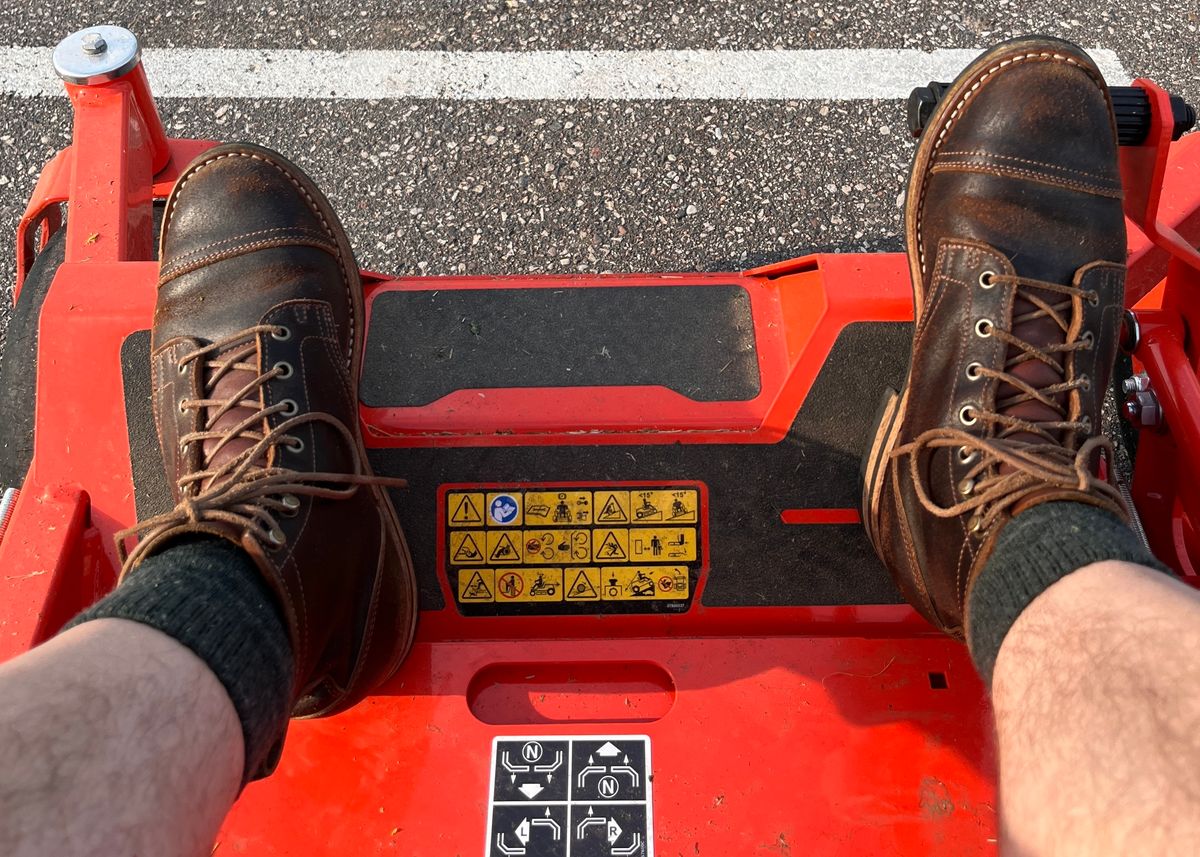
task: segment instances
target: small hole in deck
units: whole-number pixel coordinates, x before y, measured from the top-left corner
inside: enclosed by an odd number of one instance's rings
[[[928,677],[930,688],[936,690],[943,690],[948,689],[947,679],[945,673],[939,672],[929,672]]]

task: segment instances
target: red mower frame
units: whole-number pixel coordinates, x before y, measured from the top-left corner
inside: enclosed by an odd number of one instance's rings
[[[414,655],[383,703],[373,700],[333,720],[296,724],[281,773],[243,796],[222,837],[237,853],[312,853],[317,829],[331,853],[475,853],[485,836],[468,814],[484,815],[482,773],[445,767],[470,743],[505,731],[478,722],[481,670],[529,672],[569,660],[590,665],[598,677],[629,662],[623,639],[637,638],[647,700],[661,693],[696,718],[722,722],[722,740],[764,746],[753,725],[764,707],[786,720],[795,705],[813,706],[806,739],[813,753],[844,753],[847,760],[796,807],[776,787],[782,778],[805,776],[804,759],[779,762],[756,789],[717,795],[728,764],[702,750],[716,740],[635,723],[635,731],[654,735],[656,758],[689,759],[654,785],[659,843],[705,842],[705,853],[749,853],[754,846],[785,850],[800,830],[815,841],[842,842],[846,853],[972,853],[989,850],[996,836],[987,702],[960,647],[933,634],[908,606],[696,609],[679,617],[623,617],[583,631],[550,616],[534,623],[497,619],[482,632],[452,612],[424,616]],[[109,467],[124,436],[125,416],[117,350],[124,335],[150,319],[154,302],[153,201],[166,197],[178,173],[213,141],[167,139],[141,64],[115,81],[65,87],[74,109],[73,142],[45,166],[16,235],[18,297],[38,253],[65,227],[65,254],[41,313],[34,461],[0,528],[0,661],[52,636],[70,616],[113,586],[116,562],[110,536],[133,521],[132,474]],[[447,401],[414,410],[359,408],[368,446],[498,445],[491,426],[514,428],[503,444],[590,443],[595,439],[555,430],[564,414],[595,411],[598,398],[625,396],[613,413],[640,415],[596,425],[610,442],[773,443],[781,439],[841,328],[854,320],[911,321],[911,293],[903,254],[817,254],[733,274],[654,275],[602,278],[602,285],[741,283],[778,339],[762,350],[763,393],[733,412],[653,391],[606,390],[567,391],[535,410],[516,392],[473,411]],[[1125,342],[1162,418],[1141,427],[1131,492],[1153,550],[1189,584],[1200,587],[1200,258],[1200,133],[1173,143],[1170,97],[1151,81],[1137,80],[1150,97],[1154,116],[1145,143],[1120,150],[1130,232]],[[367,301],[390,289],[570,286],[581,277],[394,279],[364,271]],[[956,673],[966,695],[942,706],[924,690],[876,678],[898,659],[914,675]],[[887,704],[943,723],[935,743],[919,729],[882,728],[864,714],[888,691]],[[451,800],[387,778],[415,758],[437,767],[456,797]],[[367,773],[332,763],[349,731],[369,763]],[[857,510],[788,510],[795,521],[854,522]],[[76,335],[79,314],[87,314],[89,334],[106,342],[107,370],[92,370],[97,349]],[[914,790],[909,773],[935,762],[941,778]],[[880,803],[848,809],[842,797],[868,786]],[[780,831],[778,840],[743,838],[745,828]],[[769,684],[775,702],[747,702]],[[318,809],[331,801],[341,815],[337,823]],[[764,647],[760,638],[775,634],[792,636]],[[704,704],[687,699],[703,688]],[[107,298],[121,292],[119,310]]]

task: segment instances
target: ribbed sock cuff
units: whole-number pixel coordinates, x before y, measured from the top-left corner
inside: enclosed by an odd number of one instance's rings
[[[1167,567],[1158,562],[1129,527],[1112,513],[1084,503],[1054,502],[1036,506],[1018,515],[1001,530],[995,549],[973,585],[967,609],[968,643],[976,668],[989,688],[999,649],[1012,625],[1028,605],[1052,584],[1074,571],[1096,562],[1111,560],[1126,561],[1165,571]]]
[[[242,785],[268,775],[278,762],[290,712],[293,675],[293,653],[277,601],[249,556],[232,544],[214,537],[184,541],[146,559],[111,593],[73,619],[64,630],[94,619],[117,618],[135,621],[161,631],[189,648],[207,664],[229,694],[241,723],[245,747]]]

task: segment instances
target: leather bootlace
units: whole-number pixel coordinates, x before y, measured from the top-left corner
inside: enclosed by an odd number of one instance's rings
[[[1011,283],[1033,309],[1012,317],[1012,328],[1040,318],[1051,318],[1063,333],[1062,341],[1036,347],[986,318],[977,321],[976,334],[997,337],[1013,353],[999,370],[976,363],[967,368],[972,379],[995,379],[998,391],[1006,383],[1018,391],[997,402],[991,411],[977,405],[964,407],[958,418],[966,425],[984,424],[992,428],[990,436],[980,436],[958,428],[940,427],[929,429],[909,443],[897,446],[892,453],[893,458],[907,457],[917,497],[927,512],[944,519],[972,513],[969,525],[974,532],[985,531],[1008,510],[1033,495],[1051,489],[1075,491],[1095,497],[1122,511],[1125,505],[1116,486],[1092,474],[1092,461],[1097,450],[1103,450],[1111,464],[1114,452],[1110,441],[1102,435],[1089,437],[1093,429],[1087,416],[1072,418],[1066,403],[1072,390],[1090,390],[1090,379],[1065,368],[1073,362],[1054,358],[1093,348],[1094,334],[1073,329],[1071,322],[1076,299],[1095,305],[1100,299],[1096,291],[1013,275],[992,274],[983,284]],[[944,505],[932,498],[920,470],[926,452],[953,448],[961,463],[975,462],[955,488],[962,500]],[[1038,361],[1053,369],[1059,381],[1037,388],[1011,372],[1029,360]],[[1053,410],[1058,419],[1030,421],[1007,412],[1014,407],[1033,400]],[[1035,291],[1063,296],[1052,304]],[[1033,441],[1016,435],[1034,435]]]
[[[115,535],[122,577],[142,560],[148,549],[174,530],[205,522],[228,524],[243,529],[246,535],[271,551],[281,549],[287,541],[276,516],[296,514],[300,496],[346,500],[362,486],[406,487],[406,480],[366,473],[356,438],[341,420],[325,412],[312,411],[293,415],[265,433],[261,430],[269,417],[290,412],[296,406],[286,400],[269,406],[263,405],[262,386],[291,372],[280,364],[261,372],[257,360],[259,334],[280,335],[288,329],[273,325],[257,325],[183,355],[176,365],[181,374],[195,361],[205,362],[204,399],[186,399],[179,405],[183,411],[199,409],[208,416],[203,429],[180,437],[180,455],[192,444],[216,441],[209,449],[202,446],[202,469],[184,474],[178,481],[182,499],[172,511],[151,517]],[[303,442],[290,432],[310,422],[328,425],[341,437],[351,460],[351,472],[303,472],[267,464],[274,446],[296,447]],[[213,398],[213,392],[224,376],[236,371],[253,373],[254,377],[232,396]],[[246,418],[219,431],[214,428],[221,417],[238,407],[253,410]],[[237,439],[251,444],[217,465],[218,454]],[[125,540],[134,534],[143,536],[131,552],[126,550]]]

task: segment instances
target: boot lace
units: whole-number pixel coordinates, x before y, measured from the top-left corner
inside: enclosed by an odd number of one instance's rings
[[[277,517],[294,515],[300,506],[299,496],[346,500],[362,486],[406,487],[406,480],[366,473],[356,438],[340,419],[323,412],[295,413],[296,405],[288,399],[265,407],[262,387],[273,379],[290,376],[291,368],[282,363],[260,372],[258,361],[258,335],[267,334],[283,339],[290,337],[290,329],[276,325],[257,325],[185,354],[176,365],[182,375],[190,364],[202,361],[207,372],[203,399],[184,399],[179,409],[207,411],[204,429],[180,437],[180,453],[185,454],[189,445],[217,441],[209,449],[202,448],[200,470],[185,474],[177,481],[183,498],[172,511],[151,517],[115,534],[122,577],[138,564],[151,546],[178,529],[205,522],[229,524],[240,528],[263,547],[274,552],[287,543]],[[295,452],[303,450],[303,440],[292,433],[298,426],[316,422],[330,426],[341,438],[351,460],[351,472],[304,472],[267,464],[275,447],[284,446]],[[229,397],[213,398],[218,383],[234,370],[254,373],[254,378]],[[252,409],[252,413],[232,426],[215,429],[218,420],[236,407]],[[237,438],[251,445],[217,465],[218,454]],[[264,433],[267,418],[281,414],[289,417]],[[126,540],[136,534],[142,538],[130,552],[126,547]]]
[[[973,532],[987,531],[1004,513],[1029,497],[1049,489],[1076,491],[1100,500],[1102,504],[1124,514],[1125,504],[1116,486],[1092,473],[1092,462],[1098,449],[1104,452],[1110,465],[1114,459],[1112,443],[1103,435],[1091,436],[1092,426],[1088,416],[1072,418],[1065,402],[1073,390],[1090,391],[1091,379],[1066,368],[1073,361],[1054,358],[1094,348],[1094,335],[1071,322],[1077,301],[1100,302],[1096,291],[1029,278],[985,272],[979,280],[986,289],[1003,282],[1015,285],[1018,296],[1034,308],[1013,317],[1012,328],[1040,318],[1051,318],[1063,333],[1062,341],[1036,347],[986,318],[976,321],[975,334],[982,337],[994,336],[1009,347],[1010,356],[999,371],[973,362],[966,369],[969,380],[993,379],[1018,391],[995,402],[994,410],[966,404],[957,415],[962,424],[972,426],[981,423],[992,428],[988,437],[951,427],[935,427],[891,451],[893,458],[907,457],[916,494],[923,507],[936,517],[949,518],[971,513],[968,525]],[[920,470],[926,453],[951,448],[961,464],[974,463],[956,487],[961,500],[944,506],[931,496]],[[1037,388],[1011,372],[1032,359],[1052,368],[1059,380]],[[1033,421],[1005,412],[1033,400],[1053,410],[1058,418]],[[1059,296],[1053,304],[1040,293]]]

